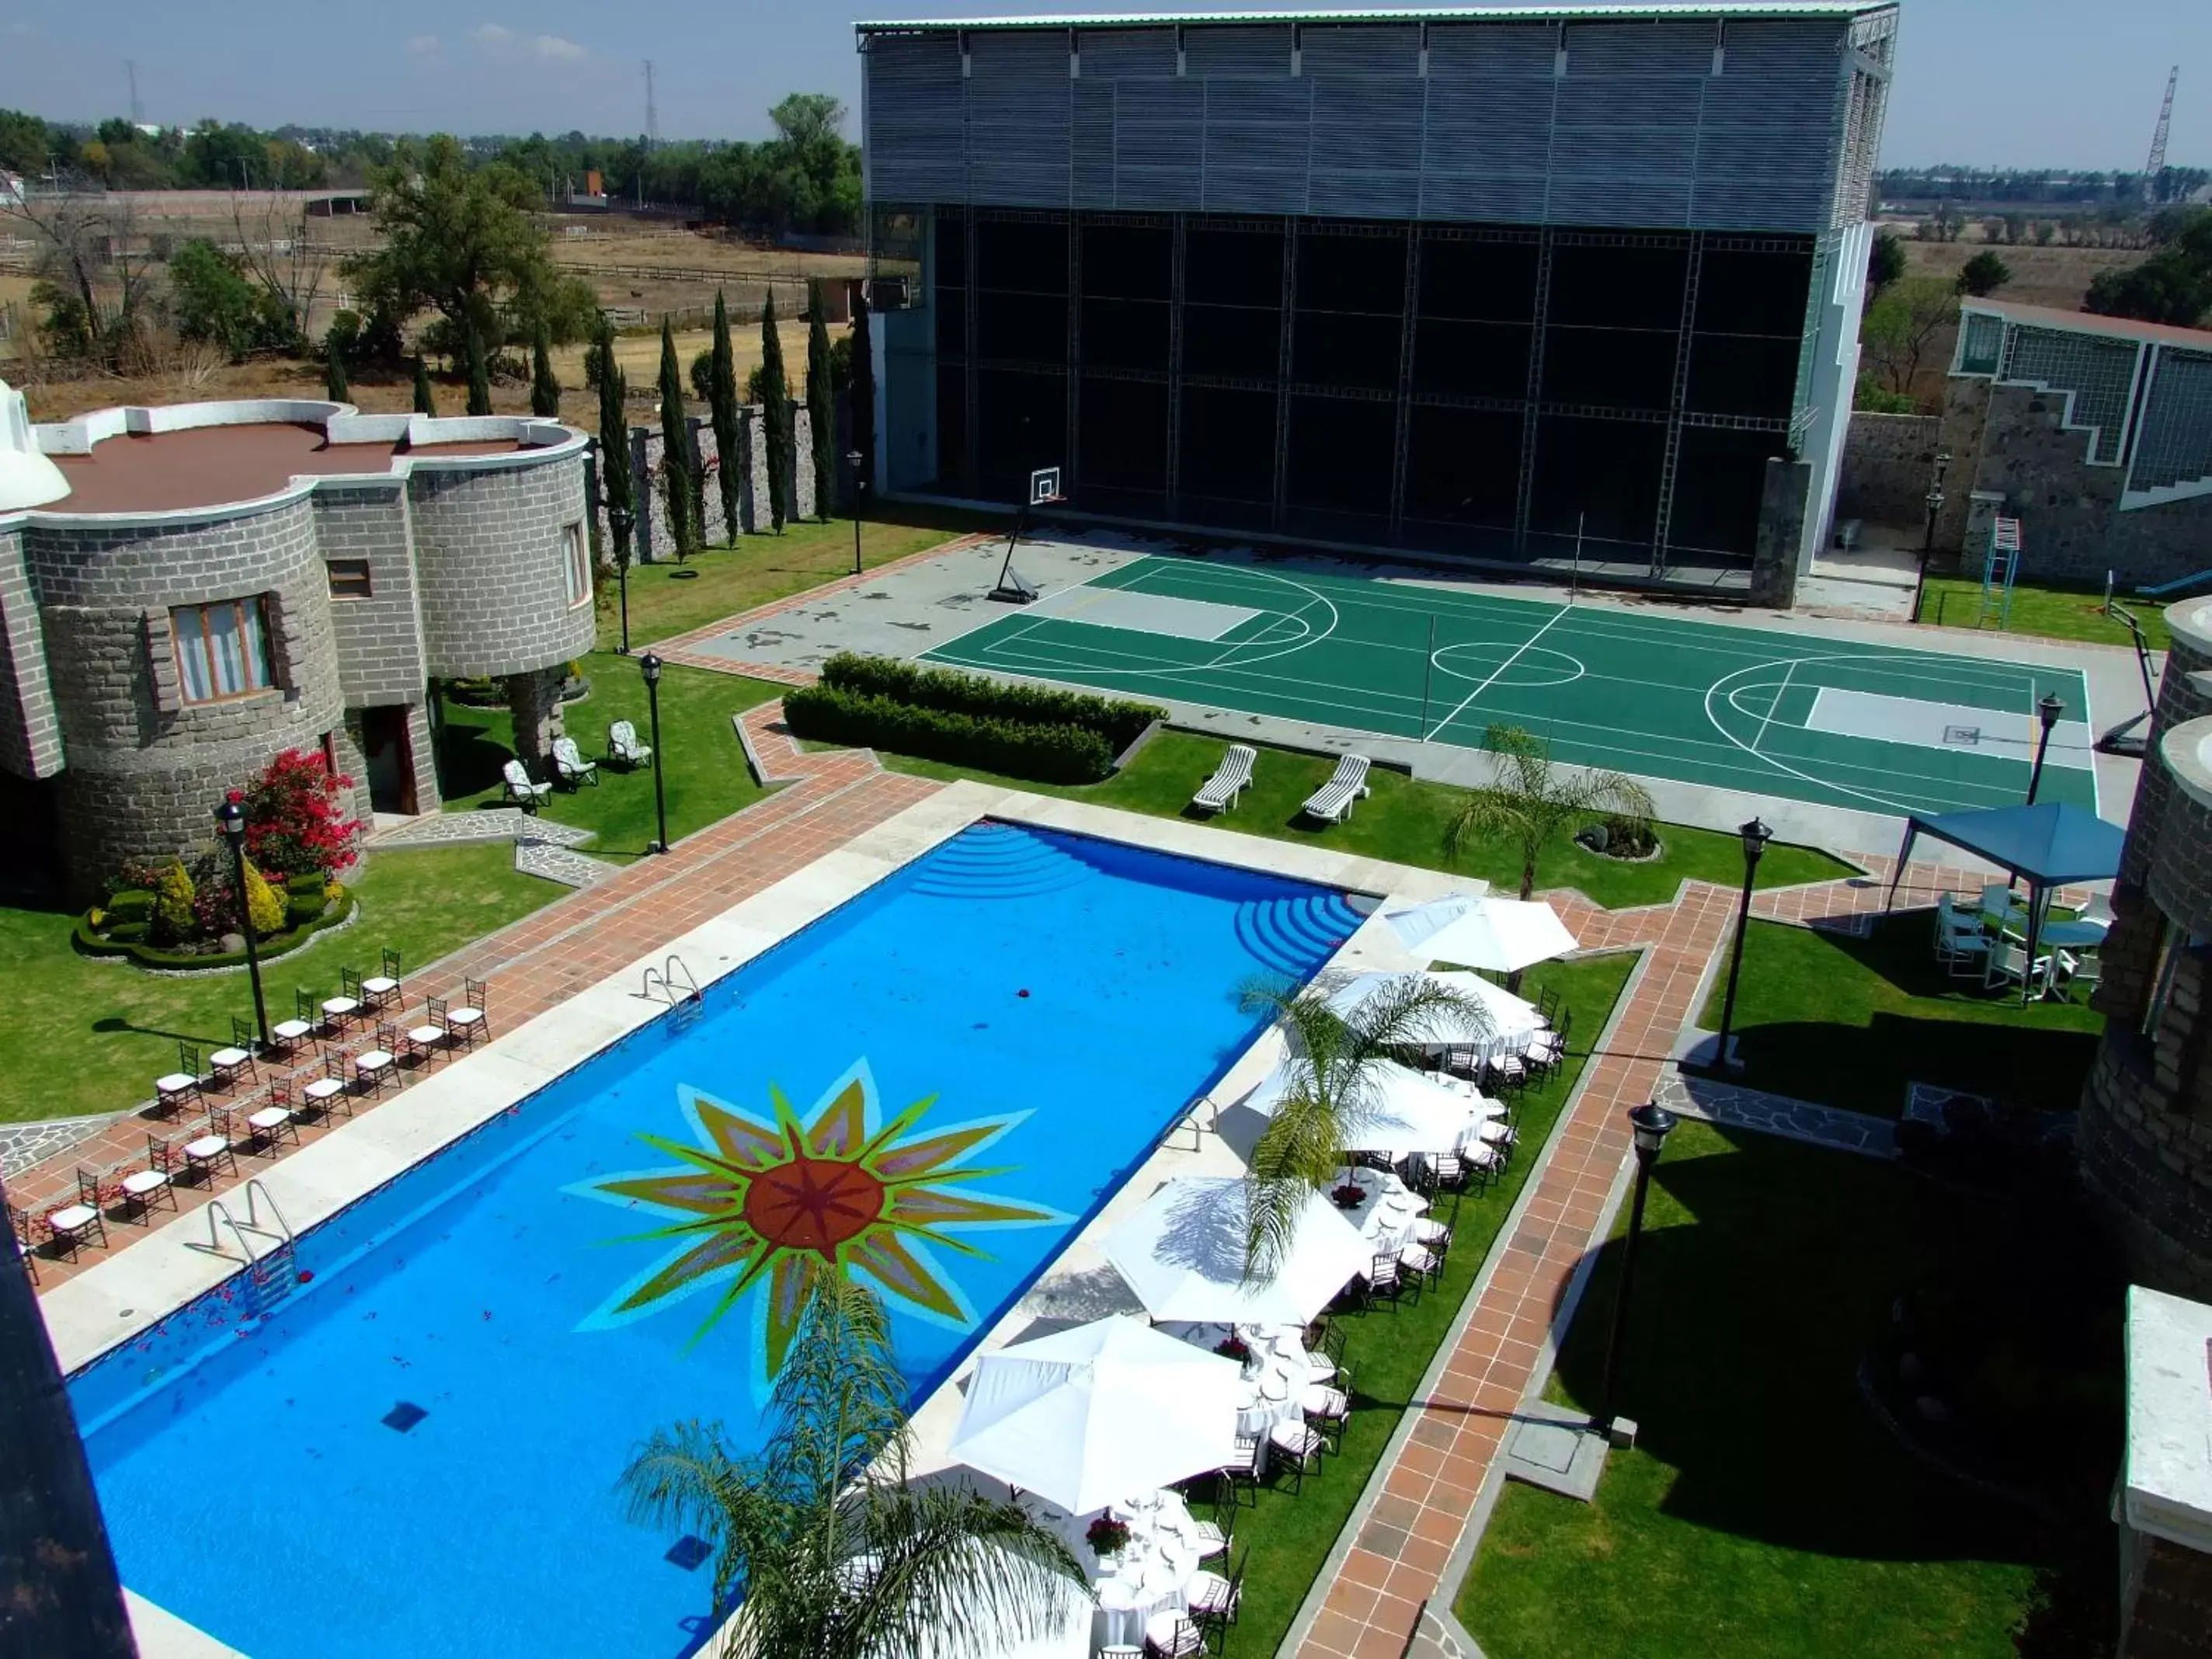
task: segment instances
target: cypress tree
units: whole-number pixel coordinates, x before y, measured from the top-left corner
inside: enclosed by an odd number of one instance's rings
[[[432,385],[424,357],[419,352],[413,359],[413,409],[416,413],[435,418],[436,410]]]
[[[533,415],[547,418],[556,418],[560,413],[561,388],[550,361],[550,339],[546,326],[541,319],[533,333],[532,404]]]
[[[709,396],[711,416],[720,462],[718,477],[728,539],[734,545],[741,527],[738,399],[726,303],[722,292],[718,289],[714,308]]]
[[[690,441],[684,418],[682,380],[670,322],[664,317],[659,381],[661,428],[664,441],[663,464],[667,514],[672,538],[679,562],[696,550],[696,526],[690,523]]]
[[[763,311],[763,428],[772,525],[778,534],[783,530],[792,471],[792,441],[790,403],[771,288]]]
[[[835,493],[836,447],[830,360],[830,344],[823,318],[820,285],[811,284],[806,390],[806,403],[810,416],[810,441],[815,477],[815,517],[824,521],[829,518]]]
[[[875,434],[873,422],[874,386],[872,337],[865,283],[855,289],[848,396],[853,447],[861,457],[858,468],[859,482],[868,489],[874,487]]]
[[[468,386],[466,413],[471,416],[485,416],[494,413],[493,409],[486,345],[481,331],[472,324],[467,330],[465,344]]]
[[[600,489],[603,501],[611,514],[617,507],[634,510],[630,447],[626,412],[624,377],[614,357],[612,331],[603,324],[599,343],[602,356],[599,390],[599,434],[600,458]],[[631,556],[630,538],[618,538],[613,555],[618,565],[626,567]]]
[[[338,330],[334,326],[325,336],[326,367],[326,396],[331,402],[349,402],[349,385]]]

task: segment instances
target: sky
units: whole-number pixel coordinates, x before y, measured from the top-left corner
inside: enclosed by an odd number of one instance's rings
[[[145,118],[187,125],[210,114],[265,127],[285,124],[386,130],[634,134],[645,128],[644,58],[653,59],[660,133],[666,137],[755,138],[767,132],[766,109],[788,90],[830,91],[857,108],[860,72],[850,25],[857,16],[948,17],[1042,9],[1041,0],[884,0],[884,10],[802,1],[635,7],[550,0],[511,9],[496,0],[386,0],[369,7],[245,0],[106,0],[69,7],[0,0],[0,104],[62,120],[129,112],[128,60],[135,59]],[[2169,160],[2212,167],[2212,0],[1905,0],[1899,60],[1885,136],[1884,165],[1959,164],[2112,169],[2142,167],[2170,66],[2182,66]],[[1218,2],[1198,9],[1231,12],[1261,7]]]

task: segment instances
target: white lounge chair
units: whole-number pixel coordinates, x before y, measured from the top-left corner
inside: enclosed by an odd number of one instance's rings
[[[1356,800],[1370,793],[1365,780],[1371,763],[1367,757],[1355,754],[1344,755],[1330,779],[1303,804],[1303,812],[1319,821],[1335,824],[1349,816]]]
[[[630,769],[651,763],[653,753],[653,746],[639,742],[633,723],[623,720],[611,724],[608,735],[608,753],[611,760]]]
[[[554,792],[551,783],[538,783],[532,780],[523,762],[517,758],[509,760],[502,768],[505,799],[520,805],[526,812],[535,812],[542,803]]]
[[[598,763],[583,758],[574,738],[564,737],[555,739],[551,750],[553,763],[557,779],[574,787],[587,781],[595,787],[599,783]]]
[[[1193,796],[1192,806],[1204,811],[1220,811],[1232,808],[1242,791],[1250,784],[1257,752],[1248,745],[1230,745],[1214,772]]]

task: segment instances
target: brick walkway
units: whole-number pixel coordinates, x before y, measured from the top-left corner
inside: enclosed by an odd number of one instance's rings
[[[774,794],[678,843],[667,857],[640,860],[615,874],[404,977],[405,1007],[415,1012],[432,995],[460,1002],[466,978],[483,981],[494,1034],[514,1028],[936,792],[933,781],[885,772],[866,751],[802,752],[773,728],[778,708],[771,703],[743,716],[752,746],[788,784]],[[201,1131],[198,1114],[163,1120],[149,1110],[126,1114],[66,1152],[9,1177],[9,1200],[35,1215],[76,1198],[78,1168],[121,1172],[146,1164],[149,1133],[179,1144]],[[41,1287],[48,1287],[145,1236],[146,1231],[109,1211],[108,1249],[87,1248],[75,1263],[39,1257]],[[183,1189],[181,1203],[211,1196],[264,1170],[274,1157],[240,1157],[238,1174]],[[233,1097],[213,1098],[239,1122],[261,1103],[251,1085]],[[374,1030],[356,1028],[344,1046],[349,1053],[374,1046]],[[303,1144],[329,1131],[326,1121],[301,1127]],[[372,1111],[374,1101],[363,1097],[355,1110]]]

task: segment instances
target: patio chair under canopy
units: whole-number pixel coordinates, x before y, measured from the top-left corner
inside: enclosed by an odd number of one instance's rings
[[[1170,1181],[1104,1237],[1103,1252],[1156,1320],[1263,1324],[1307,1324],[1371,1263],[1371,1253],[1356,1228],[1323,1195],[1310,1191],[1276,1274],[1264,1282],[1245,1277],[1248,1210],[1245,1184],[1239,1177],[1189,1177]]]
[[[1235,1452],[1241,1368],[1237,1363],[1169,1336],[1132,1316],[1115,1316],[986,1353],[979,1360],[950,1451],[958,1461],[1081,1516],[1130,1496],[1225,1466]]]
[[[2081,808],[2064,802],[2049,801],[2016,806],[1909,817],[1884,908],[1893,904],[1916,841],[1923,835],[1960,848],[2003,869],[2028,884],[2030,896],[2024,953],[2023,1001],[2032,996],[2036,947],[2054,890],[2070,883],[2108,879],[2117,876],[2125,831]]]
[[[1578,948],[1578,943],[1547,902],[1453,893],[1438,899],[1386,914],[1385,919],[1403,945],[1434,961],[1441,960],[1491,972],[1514,973]]]
[[[1433,1155],[1457,1151],[1473,1126],[1473,1103],[1468,1097],[1395,1061],[1380,1060],[1365,1069],[1365,1092],[1344,1127],[1344,1142],[1346,1152],[1383,1154],[1395,1159],[1412,1155]],[[1300,1080],[1296,1062],[1286,1060],[1237,1103],[1263,1116],[1271,1116]]]

